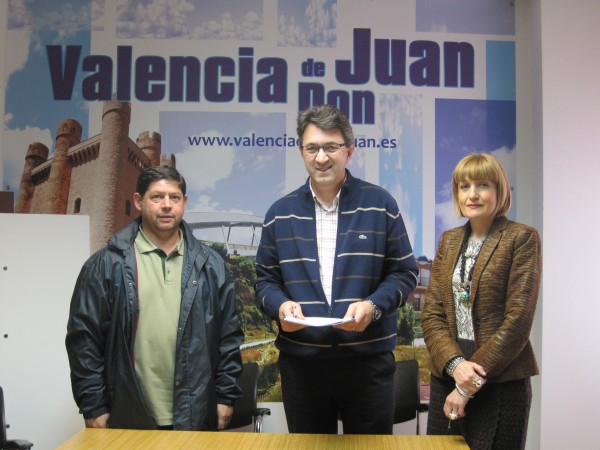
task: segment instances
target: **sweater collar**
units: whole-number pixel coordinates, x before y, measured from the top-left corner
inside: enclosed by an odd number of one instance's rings
[[[346,169],[346,177],[344,182],[337,196],[339,204],[344,204],[351,200],[347,194],[352,188],[352,186],[356,184],[357,179],[353,177],[348,169]],[[314,194],[310,184],[310,177],[308,177],[303,187],[303,200],[304,206],[308,209],[314,206]]]

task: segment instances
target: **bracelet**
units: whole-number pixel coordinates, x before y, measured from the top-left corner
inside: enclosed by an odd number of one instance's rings
[[[456,382],[455,386],[460,395],[462,395],[462,396],[470,399],[474,398],[474,395],[469,394],[462,390]]]
[[[448,362],[445,368],[445,371],[448,376],[452,377],[453,373],[455,369],[461,362],[465,361],[465,358],[461,356],[456,356]]]

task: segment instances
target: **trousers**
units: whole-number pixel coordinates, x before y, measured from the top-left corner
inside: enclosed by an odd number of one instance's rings
[[[338,434],[338,420],[341,420],[344,434],[393,434],[394,402],[394,381],[395,363],[392,351],[379,354],[335,359],[321,359],[303,358],[280,353],[278,363],[281,375],[282,393],[284,407],[289,433],[301,433]]]

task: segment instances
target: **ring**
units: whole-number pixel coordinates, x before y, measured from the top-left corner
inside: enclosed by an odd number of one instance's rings
[[[449,419],[452,420],[457,420],[458,418],[458,413],[453,411],[449,414]]]
[[[481,378],[477,378],[472,381],[472,384],[479,388],[480,387],[483,385]]]

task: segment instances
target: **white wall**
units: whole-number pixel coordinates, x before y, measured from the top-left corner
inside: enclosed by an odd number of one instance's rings
[[[70,386],[68,361],[64,344],[70,299],[77,275],[83,263],[89,255],[89,217],[69,215],[0,214],[0,384],[4,389],[6,419],[10,426],[7,433],[9,438],[30,440],[36,450],[52,449],[83,428],[83,422],[73,399]]]
[[[600,238],[597,230],[600,219],[600,202],[598,196],[600,173],[600,38],[600,2],[596,0],[534,0],[534,23],[539,21],[541,33],[541,70],[534,75],[541,90],[541,108],[534,133],[541,137],[535,145],[543,147],[543,228],[544,232],[543,339],[541,438],[540,448],[546,450],[571,448],[584,449],[600,448],[597,425],[600,403],[600,384],[597,379],[600,368],[600,296],[597,285],[600,278],[600,264],[593,258],[600,253]]]
[[[5,78],[5,67],[6,63],[5,58],[6,53],[5,48],[7,20],[0,20],[0,86],[6,86]],[[0,190],[4,190],[3,172],[4,174],[4,157],[3,146],[0,144]],[[5,94],[6,96],[5,87],[0,90],[0,117],[5,118]],[[8,2],[4,0],[0,0],[0,18],[4,18],[7,17],[8,6]],[[0,143],[4,141],[4,131],[5,127],[3,121],[0,127]]]
[[[542,218],[543,189],[542,178],[542,152],[541,145],[536,145],[538,139],[534,131],[539,118],[537,100],[541,95],[541,87],[537,76],[538,70],[539,27],[534,24],[533,6],[531,1],[520,1],[515,3],[516,13],[516,94],[517,104],[516,109],[517,131],[517,177],[516,181],[518,201],[516,205],[516,216],[518,221],[529,224],[537,228],[542,235],[542,242],[544,242]],[[535,450],[540,448],[541,403],[541,376],[532,378],[533,397],[526,446],[526,450]],[[538,300],[538,306],[531,335],[531,339],[538,362],[541,366],[543,359],[542,349],[543,309],[544,303],[542,293]]]

